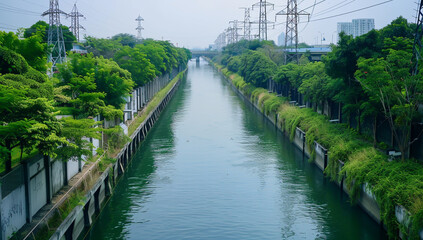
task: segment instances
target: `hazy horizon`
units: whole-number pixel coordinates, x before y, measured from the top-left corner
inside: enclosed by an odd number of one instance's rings
[[[135,0],[112,1],[108,0],[60,0],[59,4],[62,11],[70,13],[75,2],[79,10],[87,19],[80,19],[80,24],[84,26],[87,30],[81,30],[81,39],[85,35],[101,38],[106,38],[121,33],[137,34],[137,23],[135,19],[140,15],[144,18],[142,35],[146,38],[151,38],[159,40],[168,40],[177,46],[191,48],[206,48],[213,43],[219,34],[229,27],[229,20],[244,20],[244,10],[240,7],[250,7],[259,0],[215,0],[211,1],[199,0],[159,0],[155,1]],[[311,13],[311,20],[307,25],[307,18],[302,16],[299,27],[299,41],[312,45],[324,38],[323,44],[328,44],[336,40],[337,22],[347,22],[357,18],[374,18],[376,29],[382,28],[401,15],[411,22],[415,22],[417,4],[410,0],[393,0],[389,2],[381,0],[334,0],[330,1],[322,0],[300,0],[298,9]],[[47,10],[49,6],[49,1],[23,0],[3,0],[0,4],[0,31],[14,31],[22,27],[27,28],[39,20],[48,21],[48,17],[41,17],[41,13]],[[268,35],[269,40],[274,40],[276,44],[279,33],[285,32],[285,16],[278,16],[275,29],[269,29]],[[268,14],[269,21],[275,21],[275,13],[285,8],[287,0],[282,1],[269,1],[275,4],[275,9]],[[338,15],[360,9],[383,2],[387,3],[375,7],[323,20],[319,19]],[[257,21],[259,12],[255,9],[251,13],[251,21]],[[70,26],[70,18],[61,17],[62,25]],[[320,3],[313,8],[314,3]],[[253,26],[255,30],[259,26]]]

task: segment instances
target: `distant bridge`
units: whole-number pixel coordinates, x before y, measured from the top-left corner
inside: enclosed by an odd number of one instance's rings
[[[202,57],[205,57],[212,58],[220,53],[216,51],[208,51],[204,50],[200,51],[195,50],[191,50],[193,60],[194,59]]]

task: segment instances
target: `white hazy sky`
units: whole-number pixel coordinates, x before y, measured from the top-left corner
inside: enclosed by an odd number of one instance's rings
[[[137,24],[134,19],[140,14],[145,20],[143,24],[143,37],[168,40],[176,45],[191,48],[204,48],[213,43],[217,36],[227,28],[230,20],[243,20],[244,12],[240,7],[249,7],[260,0],[119,0],[59,0],[61,10],[70,13],[75,2],[81,13],[85,15],[86,19],[82,19],[81,23],[87,30],[81,30],[81,34],[97,37],[109,37],[119,33],[129,33],[135,35]],[[322,37],[326,39],[322,44],[328,44],[336,40],[337,22],[350,21],[355,18],[374,18],[377,30],[384,27],[400,15],[415,23],[417,3],[413,0],[393,0],[382,5],[353,13],[324,20],[317,19],[337,15],[387,1],[385,0],[298,0],[299,9],[303,9],[312,14],[310,24],[302,23],[299,26],[300,35],[299,40],[310,44],[316,44]],[[41,13],[49,8],[49,0],[0,0],[0,30],[7,31],[13,31],[21,27],[28,27],[40,19],[48,22],[48,17],[40,17]],[[278,16],[275,28],[268,31],[269,40],[276,40],[278,35],[285,30],[285,16]],[[287,0],[274,0],[269,2],[275,3],[275,9],[269,13],[269,20],[274,21],[275,13],[285,8]],[[259,12],[255,9],[251,14],[251,21],[257,20]],[[70,19],[62,18],[62,24],[70,26]],[[313,12],[313,6],[315,2],[319,3],[315,7]],[[300,22],[307,21],[305,16]]]

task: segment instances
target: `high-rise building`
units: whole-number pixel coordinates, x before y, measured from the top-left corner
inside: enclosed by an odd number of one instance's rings
[[[353,19],[352,22],[338,22],[337,24],[337,28],[338,34],[342,32],[343,32],[348,35],[352,35],[354,37],[360,36],[367,33],[375,28],[374,19]]]
[[[337,25],[337,31],[339,36],[339,33],[343,32],[347,35],[353,35],[353,29],[352,22],[338,22]]]
[[[374,19],[354,19],[352,20],[353,30],[353,36],[355,37],[360,36],[369,32],[375,28]]]
[[[284,46],[285,44],[285,34],[283,31],[278,37],[278,46]]]

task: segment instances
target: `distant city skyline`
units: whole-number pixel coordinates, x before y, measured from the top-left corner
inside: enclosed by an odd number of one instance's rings
[[[240,7],[250,7],[258,0],[215,0],[211,1],[203,0],[158,0],[154,1],[144,0],[124,0],[120,1],[102,0],[80,0],[68,1],[60,0],[60,8],[66,12],[70,12],[76,2],[80,12],[85,15],[86,20],[81,19],[81,24],[87,29],[81,32],[81,36],[86,35],[103,38],[107,38],[119,33],[127,33],[137,36],[137,23],[135,19],[140,15],[144,20],[142,34],[144,38],[153,38],[159,40],[169,40],[177,46],[191,48],[207,48],[229,26],[229,20],[244,20],[244,10]],[[313,7],[316,1],[310,0],[299,1],[298,10],[302,9],[311,14],[310,23],[305,16],[300,18],[299,31],[299,42],[305,42],[312,45],[319,39],[325,38],[324,45],[336,40],[337,30],[337,22],[349,22],[353,19],[366,18],[375,18],[375,29],[382,28],[398,17],[403,16],[411,22],[415,22],[417,4],[411,0],[394,0],[381,5],[370,8],[365,8],[384,2],[383,0],[342,0],[320,1]],[[0,30],[7,31],[14,31],[22,27],[27,28],[39,20],[49,21],[47,17],[41,17],[41,13],[49,8],[49,0],[1,0],[0,7]],[[285,32],[285,18],[278,17],[275,27],[269,29],[268,38],[276,43],[281,32]],[[273,21],[276,13],[283,9],[286,5],[286,0],[274,1],[275,9],[269,12],[269,19]],[[258,18],[258,9],[251,11],[251,20],[255,22]],[[70,26],[70,19],[62,18],[63,25]],[[253,31],[257,31],[257,26],[253,25]]]

